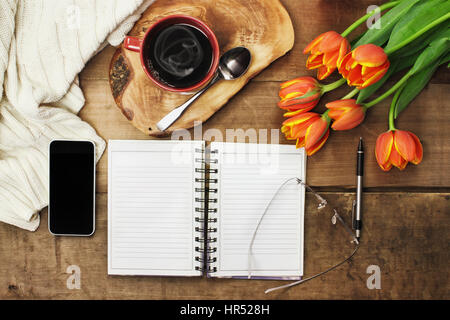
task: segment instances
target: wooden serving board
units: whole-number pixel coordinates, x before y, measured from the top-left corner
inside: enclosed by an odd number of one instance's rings
[[[115,102],[126,118],[137,128],[146,134],[159,137],[169,134],[174,130],[193,128],[195,120],[204,122],[223,106],[253,77],[275,60],[291,49],[294,43],[294,33],[292,23],[286,10],[278,0],[157,0],[140,18],[128,35],[143,37],[148,27],[163,17],[175,14],[184,14],[199,18],[212,28],[218,40],[221,54],[226,51],[236,46],[246,46],[252,53],[252,62],[248,71],[243,77],[232,81],[220,81],[201,96],[165,133],[157,130],[156,123],[172,110],[188,99],[189,95],[168,92],[157,87],[148,79],[141,66],[139,54],[125,49],[121,45],[114,54],[110,65],[109,80]]]

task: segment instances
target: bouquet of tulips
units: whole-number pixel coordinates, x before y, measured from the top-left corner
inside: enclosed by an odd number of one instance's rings
[[[296,140],[297,147],[305,147],[307,154],[312,155],[324,146],[330,132],[330,125],[333,130],[349,130],[362,123],[368,110],[393,94],[388,120],[389,130],[378,136],[375,153],[378,164],[384,171],[388,171],[394,166],[403,170],[409,162],[417,165],[422,161],[423,149],[420,140],[413,132],[396,129],[394,120],[423,89],[439,66],[450,61],[450,0],[402,0],[388,2],[378,9],[382,12],[388,11],[382,15],[379,21],[380,28],[369,29],[350,43],[347,37],[356,28],[374,15],[376,11],[371,12],[356,21],[341,34],[331,31],[321,34],[304,49],[304,53],[309,55],[306,65],[307,69],[317,69],[317,78],[321,81],[337,70],[343,78],[328,85],[320,84],[316,79],[307,76],[294,79],[281,84],[279,107],[287,112],[283,115],[289,118],[283,122],[281,129],[287,139]],[[310,112],[318,103],[322,95],[345,84],[355,88],[340,100],[326,104],[327,111],[322,114]],[[405,74],[396,84],[373,100],[369,98],[394,74],[405,70]]]

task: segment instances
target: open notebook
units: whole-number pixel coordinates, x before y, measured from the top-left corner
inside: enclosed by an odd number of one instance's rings
[[[287,179],[297,177],[305,181],[306,159],[304,149],[298,149],[290,145],[271,145],[212,142],[206,151],[204,141],[133,141],[111,140],[109,144],[108,209],[108,273],[112,275],[142,275],[201,276],[204,272],[210,277],[248,277],[249,245],[258,222],[268,204],[279,188]],[[251,264],[252,278],[300,279],[303,273],[303,240],[304,188],[294,182],[285,186],[274,199],[261,223],[252,247]]]

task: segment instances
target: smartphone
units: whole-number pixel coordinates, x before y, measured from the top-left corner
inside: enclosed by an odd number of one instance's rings
[[[95,146],[93,142],[89,141],[52,140],[49,146],[49,193],[48,226],[50,232],[54,235],[79,236],[89,236],[93,234],[95,230]]]

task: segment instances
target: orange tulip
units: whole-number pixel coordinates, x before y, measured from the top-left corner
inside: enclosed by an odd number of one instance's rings
[[[292,140],[296,139],[297,140],[296,144],[297,148],[305,147],[308,156],[312,155],[318,151],[325,143],[329,135],[329,129],[330,119],[327,115],[327,113],[321,115],[311,112],[306,112],[288,119],[283,122],[281,130],[285,135],[287,139]]]
[[[337,130],[348,130],[353,128],[357,126],[362,123],[365,117],[366,108],[359,104],[357,104],[355,99],[345,99],[336,101],[326,104],[326,106],[329,110],[328,116],[335,121],[331,124],[332,129]]]
[[[363,89],[375,83],[381,79],[389,69],[390,63],[386,54],[381,47],[371,44],[366,44],[358,47],[346,55],[343,59],[338,62],[338,67],[341,74],[347,81],[350,86],[355,86],[359,89]]]
[[[304,112],[309,111],[315,107],[319,101],[322,94],[321,87],[318,81],[311,77],[307,76],[305,77],[301,77],[285,82],[280,85],[281,87],[279,94],[281,101],[277,104],[281,108],[288,111],[284,116],[293,116]]]
[[[304,49],[303,53],[306,54],[311,53],[307,60],[306,67],[311,70],[314,69],[318,69],[317,79],[323,80],[336,70],[339,61],[347,54],[350,49],[350,45],[347,39],[343,37],[335,31],[330,31],[320,35],[315,39]]]
[[[376,159],[380,167],[385,171],[389,171],[394,165],[401,170],[403,170],[409,162],[417,165],[422,161],[423,153],[423,148],[421,143],[417,136],[411,132],[400,130],[391,130],[381,134],[378,138],[377,137],[375,152]]]

